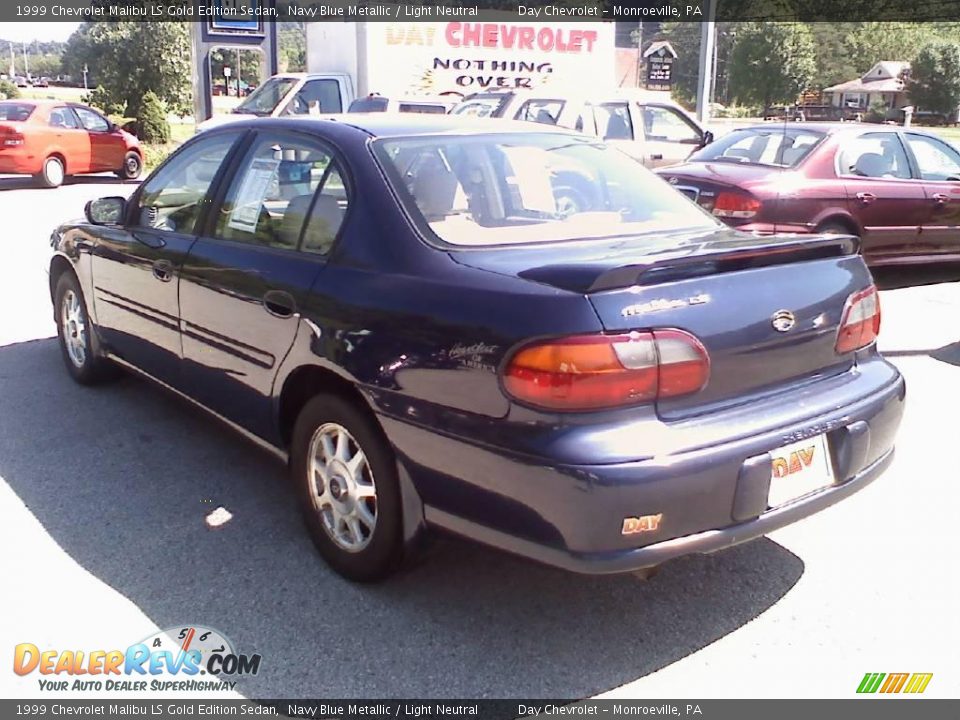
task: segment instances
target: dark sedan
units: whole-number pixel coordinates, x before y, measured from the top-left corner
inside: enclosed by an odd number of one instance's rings
[[[657,171],[668,181],[726,223],[742,230],[763,233],[848,233],[861,237],[864,257],[871,266],[942,261],[960,261],[960,152],[948,143],[923,131],[876,125],[803,123],[754,126],[734,131],[694,154],[686,163]]]
[[[63,225],[54,232],[50,284],[65,368],[81,384],[105,380],[120,366],[154,379],[287,458],[309,531],[321,554],[338,572],[360,581],[383,577],[408,555],[425,528],[440,528],[556,566],[589,573],[639,571],[686,553],[709,552],[765,534],[843,499],[875,479],[889,463],[904,402],[904,382],[875,349],[881,319],[878,296],[853,237],[764,240],[727,229],[626,156],[592,138],[505,121],[473,121],[441,116],[371,114],[340,119],[266,120],[234,124],[195,136],[156,170],[129,199],[105,198],[88,204],[86,221]]]

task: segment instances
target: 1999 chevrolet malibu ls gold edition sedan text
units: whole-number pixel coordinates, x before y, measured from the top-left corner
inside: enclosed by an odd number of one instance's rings
[[[370,114],[333,119],[259,120],[208,130],[180,147],[129,199],[107,198],[88,204],[86,221],[66,224],[54,231],[50,286],[66,368],[82,384],[102,380],[119,364],[149,376],[287,455],[309,530],[322,556],[341,574],[360,581],[381,578],[397,567],[425,528],[440,528],[543,562],[589,574],[644,570],[683,554],[709,552],[757,537],[829,506],[873,481],[890,463],[906,392],[901,375],[876,351],[880,300],[853,237],[753,237],[728,229],[633,160],[593,138],[505,121]]]

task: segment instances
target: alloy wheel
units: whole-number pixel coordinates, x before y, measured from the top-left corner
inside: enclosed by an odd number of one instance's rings
[[[363,450],[352,435],[339,423],[327,423],[320,426],[312,436],[308,458],[308,489],[314,509],[318,514],[326,532],[338,547],[349,552],[360,552],[370,543],[377,523],[377,501],[376,486],[371,467]]]
[[[62,336],[70,360],[78,369],[83,367],[86,361],[87,345],[86,324],[85,313],[78,294],[72,290],[67,290],[63,296],[61,311]]]

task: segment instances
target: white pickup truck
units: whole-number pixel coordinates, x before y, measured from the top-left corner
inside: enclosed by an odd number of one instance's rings
[[[713,134],[703,128],[665,93],[629,88],[620,88],[587,96],[545,88],[535,91],[501,91],[477,93],[467,96],[451,110],[451,114],[470,116],[508,118],[563,126],[601,138],[640,160],[648,167],[656,167],[683,162],[693,151],[713,141]]]

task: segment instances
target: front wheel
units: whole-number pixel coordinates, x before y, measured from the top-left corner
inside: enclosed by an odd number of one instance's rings
[[[394,454],[382,431],[370,417],[341,396],[322,394],[308,401],[297,420],[292,439],[291,470],[307,528],[317,549],[331,567],[342,576],[355,581],[372,582],[388,576],[398,568],[403,553],[401,497]]]
[[[59,343],[66,368],[73,379],[79,383],[87,385],[96,383],[115,375],[115,368],[107,359],[101,356],[95,331],[90,322],[82,294],[75,276],[68,272],[64,272],[57,281],[55,296],[56,317]]]
[[[135,151],[130,151],[126,153],[122,167],[115,174],[123,180],[133,180],[138,178],[142,171],[142,161],[140,155]]]

